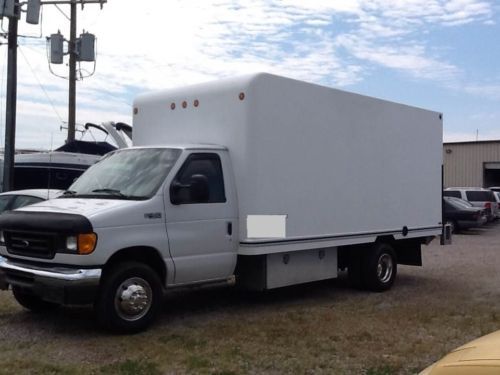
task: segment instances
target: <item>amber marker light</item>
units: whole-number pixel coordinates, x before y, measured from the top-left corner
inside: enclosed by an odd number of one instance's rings
[[[90,233],[88,234],[79,234],[78,237],[78,253],[84,255],[89,254],[93,252],[96,246],[97,240],[97,235],[94,233]]]

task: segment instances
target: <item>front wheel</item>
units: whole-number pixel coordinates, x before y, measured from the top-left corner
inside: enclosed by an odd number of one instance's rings
[[[383,243],[376,243],[365,256],[363,264],[363,272],[362,274],[365,287],[371,291],[382,292],[391,288],[395,280],[397,272],[397,262],[395,253],[393,249],[390,245]]]
[[[154,318],[161,303],[162,295],[162,288],[160,280],[156,272],[148,266],[144,264],[136,262],[124,262],[116,265],[107,271],[102,281],[101,289],[95,304],[95,310],[99,323],[105,328],[115,332],[130,333],[138,332],[147,328]]]

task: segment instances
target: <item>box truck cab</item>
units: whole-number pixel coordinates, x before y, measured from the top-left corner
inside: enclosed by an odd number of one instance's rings
[[[421,265],[421,247],[441,232],[441,114],[271,75],[259,74],[144,95],[134,101],[134,147],[112,152],[86,171],[62,197],[3,214],[0,218],[0,284],[11,285],[15,297],[24,306],[33,310],[49,309],[61,304],[93,304],[100,322],[108,328],[124,331],[137,331],[145,328],[153,319],[165,290],[179,287],[223,283],[261,290],[337,277],[339,269],[348,269],[350,278],[358,285],[374,291],[385,291],[393,285],[398,264]]]

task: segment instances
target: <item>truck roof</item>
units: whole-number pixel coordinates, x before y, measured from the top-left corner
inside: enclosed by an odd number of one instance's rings
[[[396,104],[415,109],[434,112],[440,114],[438,111],[434,111],[403,103],[395,102],[350,91],[343,90],[309,82],[304,82],[291,78],[284,77],[269,73],[263,72],[257,72],[255,73],[247,74],[234,77],[230,77],[189,85],[178,87],[174,87],[142,93],[135,98],[133,106],[136,108],[145,102],[154,101],[161,101],[167,99],[182,98],[194,95],[202,95],[208,92],[238,89],[246,91],[258,80],[271,80],[269,81],[284,79],[290,81],[305,83],[310,86],[336,91],[340,93],[345,93],[350,95],[386,103]],[[177,109],[181,106],[177,103]]]

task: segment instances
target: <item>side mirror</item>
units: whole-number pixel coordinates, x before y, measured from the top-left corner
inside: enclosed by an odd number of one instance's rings
[[[176,180],[174,181],[173,181],[170,187],[170,199],[172,204],[174,205],[178,205],[183,203],[183,200],[181,196],[181,190],[187,187]]]
[[[173,182],[170,188],[170,199],[172,204],[177,205],[191,203],[207,203],[209,200],[209,185],[207,176],[200,174],[196,174],[191,176],[189,184],[182,184],[178,181]]]
[[[207,203],[209,200],[209,185],[207,176],[200,174],[191,175],[189,189],[191,201],[193,203]]]

